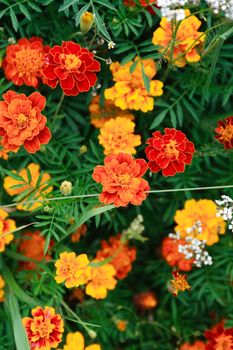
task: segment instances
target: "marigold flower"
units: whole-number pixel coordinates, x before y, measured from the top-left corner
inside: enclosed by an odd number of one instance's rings
[[[9,244],[14,238],[14,235],[11,233],[10,232],[14,231],[16,228],[15,221],[11,219],[5,219],[8,217],[8,213],[2,209],[0,209],[0,253],[4,251],[5,250],[5,246]]]
[[[212,329],[205,332],[205,336],[208,341],[206,345],[205,350],[232,350],[233,348],[233,328],[231,328],[225,329],[224,326],[223,322],[221,322],[213,327]]]
[[[184,238],[188,235],[192,237],[195,237],[200,240],[205,240],[207,245],[211,246],[219,241],[219,235],[224,234],[226,229],[226,225],[223,218],[216,216],[217,212],[217,206],[212,200],[202,199],[197,201],[193,199],[185,201],[184,209],[176,211],[175,215],[174,220],[177,224],[174,231],[179,232],[181,238]]]
[[[4,101],[0,101],[0,136],[2,136],[2,147],[9,151],[17,151],[23,145],[27,152],[34,153],[40,149],[42,144],[48,144],[51,137],[50,131],[46,124],[47,119],[41,113],[45,106],[47,99],[38,92],[34,92],[27,97],[25,94],[18,94],[11,90],[9,90],[3,95]]]
[[[0,302],[3,302],[5,299],[4,286],[5,288],[5,282],[1,275],[0,276]]]
[[[101,241],[101,250],[98,251],[96,257],[100,260],[112,257],[112,259],[109,263],[115,268],[116,272],[116,276],[118,279],[122,279],[126,278],[128,274],[132,269],[132,263],[136,258],[136,247],[128,247],[128,241],[124,242],[121,241],[121,234],[119,234],[115,237],[110,237],[109,242],[105,241]]]
[[[25,38],[20,39],[17,43],[12,45],[8,45],[6,51],[6,56],[3,62],[3,67],[7,79],[13,81],[14,84],[20,86],[24,84],[29,86],[38,87],[39,80],[43,79],[42,74],[42,70],[44,66],[44,57],[46,53],[49,49],[49,46],[43,46],[43,39],[38,37],[33,37],[29,39]]]
[[[147,195],[146,191],[149,191],[150,187],[147,181],[141,178],[145,173],[147,169],[147,164],[144,159],[134,159],[131,155],[122,152],[117,155],[110,155],[104,158],[104,166],[96,166],[92,176],[95,181],[103,185],[103,189],[99,198],[100,202],[107,204],[113,203],[116,207],[122,206],[126,206],[130,203],[135,205],[139,205],[146,199]]]
[[[151,291],[147,291],[136,294],[134,297],[134,302],[139,309],[146,310],[152,309],[156,307],[158,303],[155,293]]]
[[[91,119],[91,124],[95,126],[97,128],[102,128],[105,123],[105,122],[110,120],[111,119],[118,117],[118,116],[126,118],[133,121],[135,119],[133,114],[126,110],[124,111],[114,105],[114,103],[110,100],[105,100],[103,106],[100,105],[100,96],[98,95],[93,97],[91,102],[89,106],[90,117]]]
[[[100,135],[98,136],[99,142],[104,148],[104,154],[106,155],[113,154],[117,154],[123,152],[132,154],[136,153],[135,147],[141,144],[141,135],[134,135],[135,123],[126,118],[122,117],[118,117],[115,119],[111,119],[105,123],[103,127],[100,128]]]
[[[111,265],[109,264],[105,264],[105,265],[93,267],[91,269],[91,273],[90,280],[87,284],[85,290],[86,294],[96,299],[103,299],[107,297],[107,294],[108,290],[112,290],[116,287],[117,281],[114,277],[116,273],[116,272],[115,268]],[[95,260],[92,262],[97,263],[101,261]]]
[[[58,284],[65,282],[65,285],[67,288],[78,287],[78,286],[86,283],[90,276],[90,271],[88,265],[89,265],[89,261],[86,254],[81,254],[77,256],[74,252],[62,252],[59,257],[55,264],[56,270],[56,274],[55,279]]]
[[[100,63],[94,59],[94,54],[81,46],[71,41],[66,42],[63,42],[61,46],[56,45],[50,49],[48,54],[45,57],[45,66],[43,73],[47,80],[47,84],[52,88],[55,88],[59,82],[65,95],[74,96],[78,95],[81,92],[87,92],[95,85],[97,78],[96,73],[100,71]]]
[[[79,242],[82,236],[86,236],[85,235],[87,231],[87,226],[84,224],[82,224],[76,231],[76,232],[71,235],[71,241],[74,242]]]
[[[167,237],[163,239],[162,246],[162,255],[168,264],[168,265],[173,267],[176,266],[179,270],[184,271],[188,271],[192,270],[193,263],[194,259],[186,259],[184,254],[179,252],[178,250],[178,246],[181,245],[186,244],[186,241],[182,239],[178,240],[173,239],[169,237]]]
[[[33,317],[23,317],[23,324],[25,328],[28,338],[30,345],[31,350],[48,350],[52,348],[57,348],[58,344],[62,341],[62,334],[64,331],[64,323],[60,315],[56,313],[54,308],[47,306],[43,309],[39,307],[32,309],[31,313]]]
[[[17,174],[24,180],[20,181],[10,176],[5,177],[4,180],[3,186],[7,193],[12,196],[17,195],[21,193],[29,193],[29,196],[35,190],[35,194],[32,200],[42,200],[46,194],[50,193],[53,189],[52,187],[47,185],[47,183],[51,178],[49,174],[44,172],[41,178],[40,175],[40,166],[35,163],[31,163],[25,168],[24,168],[18,172],[14,171]],[[31,211],[40,207],[43,203],[37,202],[32,204],[28,203],[29,204],[23,204],[23,202],[27,201],[28,196],[26,195],[23,200],[21,204],[17,205],[17,210],[24,210]],[[28,170],[31,175],[30,184],[28,177]],[[40,177],[40,186],[38,186],[37,182]],[[23,185],[20,188],[19,185]]]
[[[146,112],[153,110],[154,106],[154,96],[161,96],[163,93],[163,83],[158,80],[152,80],[156,73],[156,66],[155,62],[151,59],[141,60],[141,61],[137,58],[121,66],[119,62],[115,62],[110,65],[110,68],[112,72],[115,85],[110,88],[106,89],[104,93],[106,99],[112,100],[116,106],[124,110],[128,109],[139,110]],[[142,64],[143,66],[144,72],[150,81],[150,86],[149,93],[146,89],[142,75]],[[132,73],[130,71],[131,66],[137,61],[136,67]]]
[[[191,289],[191,287],[187,281],[187,275],[183,274],[181,274],[177,271],[172,272],[173,278],[170,282],[171,284],[171,288],[174,296],[177,296],[179,292],[179,291],[183,291]]]
[[[152,14],[155,14],[155,12],[151,6],[150,5],[150,4],[156,6],[156,1],[154,0],[139,0],[140,5],[143,7],[145,7],[148,12]],[[135,7],[136,5],[135,1],[133,0],[124,0],[124,5],[126,6]]]
[[[85,347],[85,340],[82,334],[83,333],[77,332],[73,333],[68,333],[67,337],[66,338],[66,343],[64,346],[63,350],[101,350],[101,346],[98,344],[93,344],[89,346]]]
[[[124,332],[126,330],[127,326],[127,321],[122,320],[118,320],[117,322],[116,320],[116,326],[119,331]]]
[[[169,61],[172,60],[173,64],[179,67],[184,67],[188,63],[195,63],[200,61],[201,57],[199,53],[202,49],[205,38],[204,32],[199,32],[198,30],[202,24],[202,23],[196,16],[192,15],[190,17],[190,11],[186,9],[185,14],[186,18],[181,21],[177,30],[176,36],[175,40],[173,37],[174,35],[174,21],[169,22],[167,18],[163,17],[160,23],[160,27],[154,32],[152,41],[154,45],[162,47],[159,51],[163,53],[165,58]]]
[[[180,350],[205,350],[206,348],[205,343],[202,341],[196,340],[192,345],[189,343],[184,343],[180,348]]]
[[[217,135],[215,137],[220,143],[224,144],[224,148],[227,149],[232,149],[233,147],[233,116],[229,117],[224,119],[225,120],[220,120],[216,129],[215,128],[215,132],[219,135]]]

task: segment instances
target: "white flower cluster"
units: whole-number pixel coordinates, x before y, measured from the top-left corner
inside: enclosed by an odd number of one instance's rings
[[[140,241],[144,241],[148,238],[143,237],[142,234],[144,232],[145,228],[143,224],[143,217],[142,215],[138,215],[131,223],[129,227],[121,233],[128,239],[135,239]]]
[[[225,16],[226,17],[232,20],[233,20],[233,0],[206,0],[207,4],[212,8],[214,13],[217,14],[223,12],[223,13]]]
[[[220,200],[217,200],[215,201],[217,205],[217,216],[220,217],[220,216],[226,221],[229,223],[228,228],[233,231],[233,199],[228,196],[224,195],[222,195]]]

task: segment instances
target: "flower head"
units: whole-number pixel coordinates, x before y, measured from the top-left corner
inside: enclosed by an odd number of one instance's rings
[[[64,324],[62,319],[60,315],[56,313],[54,308],[47,306],[43,309],[39,307],[32,309],[32,317],[23,317],[23,324],[25,328],[28,338],[30,345],[31,350],[48,350],[52,348],[57,348],[58,344],[62,341],[62,334],[64,331]]]
[[[93,13],[89,12],[85,12],[81,15],[80,20],[80,28],[82,33],[85,34],[88,32],[89,32],[93,25],[94,21],[94,17]]]
[[[135,147],[141,145],[141,137],[134,134],[135,123],[126,118],[122,117],[118,117],[115,119],[111,119],[105,123],[103,127],[100,128],[100,135],[98,136],[99,142],[104,148],[104,154],[106,155],[113,154],[117,154],[123,152],[132,154],[136,153]]]
[[[9,244],[14,238],[14,236],[11,232],[15,230],[16,228],[15,221],[11,219],[7,219],[8,215],[9,214],[2,209],[0,209],[0,253],[4,251],[5,250],[5,246]]]
[[[5,288],[5,282],[1,275],[0,276],[0,302],[3,302],[5,299],[4,286]]]
[[[155,14],[155,12],[151,6],[149,5],[153,5],[156,6],[156,1],[154,0],[139,0],[140,5],[143,7],[145,7],[148,12],[152,14]],[[125,6],[134,7],[136,6],[136,2],[133,0],[124,0],[124,2],[123,2]]]
[[[85,284],[88,279],[90,275],[89,266],[89,261],[86,254],[81,254],[77,256],[74,252],[69,253],[67,252],[62,252],[59,257],[55,264],[56,270],[56,274],[55,279],[58,284],[65,282],[65,286],[68,288],[77,287],[80,285]]]
[[[116,326],[119,331],[124,332],[126,330],[127,326],[127,321],[123,320],[117,320],[116,322]]]
[[[71,241],[74,242],[79,242],[82,236],[86,236],[85,235],[87,231],[87,226],[84,224],[82,224],[71,236]]]
[[[101,346],[98,344],[93,344],[89,346],[85,347],[85,340],[82,334],[83,333],[77,332],[73,333],[68,333],[67,337],[66,338],[66,343],[64,346],[63,350],[101,350]]]
[[[94,59],[94,54],[77,44],[71,41],[63,42],[61,46],[56,45],[50,49],[48,54],[44,58],[46,63],[43,72],[49,86],[55,88],[59,82],[65,95],[75,96],[82,92],[87,92],[95,85],[97,78],[96,73],[100,71],[100,63]]]
[[[162,246],[162,255],[169,265],[173,267],[176,266],[179,270],[184,271],[189,271],[192,269],[193,263],[193,259],[186,259],[186,258],[184,254],[179,252],[178,249],[179,245],[187,244],[185,243],[187,242],[183,239],[176,240],[169,237],[163,239]]]
[[[45,107],[46,99],[38,92],[34,92],[27,97],[25,94],[18,94],[11,90],[9,90],[3,95],[4,101],[0,101],[0,136],[2,136],[2,147],[9,151],[17,151],[23,145],[27,152],[34,153],[40,149],[42,144],[47,144],[52,136],[49,129],[46,125],[47,119],[41,112]]]
[[[177,271],[172,272],[173,278],[170,282],[171,284],[171,288],[174,296],[177,296],[179,292],[180,291],[184,292],[183,291],[191,289],[191,286],[188,284],[187,279],[187,275],[183,274],[181,274]]]
[[[39,85],[39,80],[43,79],[42,74],[42,70],[44,66],[44,57],[46,53],[49,49],[49,46],[44,46],[42,38],[37,37],[33,37],[29,39],[25,38],[20,39],[16,44],[8,45],[6,51],[6,56],[3,62],[3,68],[7,79],[13,81],[14,84],[20,86],[24,84],[35,88]]]
[[[232,350],[233,348],[233,328],[227,328],[229,329],[224,328],[224,326],[223,322],[221,322],[213,327],[212,329],[205,332],[205,337],[207,338],[208,342],[207,342],[205,350]]]
[[[154,132],[152,137],[148,139],[147,144],[150,144],[145,148],[146,155],[149,161],[148,165],[151,171],[154,172],[162,171],[163,176],[173,176],[177,173],[184,172],[186,164],[191,164],[192,158],[195,151],[194,144],[188,140],[184,133],[179,130],[172,128],[165,128],[165,134],[163,135],[158,131]]]
[[[173,32],[174,22],[169,22],[167,18],[163,17],[160,23],[160,27],[154,32],[152,41],[154,45],[157,45],[161,47],[160,52],[164,53],[164,57],[169,61],[172,59],[173,64],[179,67],[184,67],[188,63],[193,63],[198,62],[201,58],[199,51],[201,51],[205,39],[205,35],[203,32],[199,32],[198,30],[202,23],[196,16],[192,15],[190,17],[190,11],[186,9],[185,14],[186,18],[181,21],[177,30],[176,37],[177,38],[173,39]]]
[[[196,340],[192,345],[189,343],[184,343],[180,348],[180,350],[205,350],[206,348],[206,346],[204,342],[202,341]]]
[[[136,110],[140,110],[146,112],[153,110],[154,106],[154,96],[161,96],[163,93],[163,83],[158,80],[152,80],[156,73],[156,66],[155,62],[151,59],[144,60],[140,61],[137,57],[134,62],[131,61],[121,66],[119,62],[115,62],[111,64],[110,68],[112,72],[115,85],[112,87],[105,90],[105,98],[114,101],[115,105],[123,110],[130,109]],[[143,71],[145,75],[146,75],[150,82],[150,87],[148,92],[143,79]],[[133,72],[130,72],[130,69],[133,64],[137,64]]]
[[[156,307],[158,303],[155,293],[151,291],[145,291],[147,292],[142,292],[135,295],[134,300],[134,302],[139,309],[146,310],[152,309]]]
[[[215,137],[220,143],[224,144],[224,148],[227,149],[232,149],[233,147],[233,116],[229,117],[224,119],[225,120],[220,120],[216,129],[215,128],[215,132],[219,135],[217,135]]]
[[[122,206],[126,206],[130,203],[136,205],[140,205],[147,195],[146,193],[149,189],[148,182],[141,177],[145,174],[147,167],[145,160],[141,159],[134,159],[131,155],[122,152],[117,155],[110,155],[105,158],[104,162],[104,166],[96,166],[92,176],[95,181],[103,185],[103,189],[99,198],[100,202],[107,204],[113,203],[116,207]]]

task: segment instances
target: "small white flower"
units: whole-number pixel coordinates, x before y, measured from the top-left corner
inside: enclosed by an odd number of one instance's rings
[[[109,42],[108,43],[108,47],[109,51],[110,49],[114,49],[114,48],[116,44],[112,41],[111,41]]]

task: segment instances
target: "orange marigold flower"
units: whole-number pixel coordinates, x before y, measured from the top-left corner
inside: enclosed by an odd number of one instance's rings
[[[45,67],[43,71],[43,74],[47,81],[46,83],[52,88],[55,88],[59,82],[65,95],[74,96],[78,95],[81,92],[86,92],[90,90],[90,88],[94,86],[97,80],[97,76],[96,73],[100,71],[100,63],[94,59],[94,54],[73,41],[66,41],[68,42],[63,42],[61,46],[56,45],[50,49],[48,53],[45,57]]]
[[[15,221],[11,219],[5,219],[8,217],[8,213],[6,212],[2,209],[0,209],[0,252],[2,252],[5,250],[5,246],[9,244],[14,238],[14,235],[11,233],[10,232],[14,231],[16,228]]]
[[[77,256],[74,252],[62,252],[59,257],[55,264],[56,270],[56,274],[55,279],[58,284],[65,282],[65,285],[67,288],[78,287],[78,286],[86,283],[90,276],[89,261],[86,254],[81,254]]]
[[[29,39],[24,38],[20,39],[16,44],[9,45],[6,50],[6,56],[3,62],[3,67],[7,79],[13,81],[14,84],[20,86],[24,84],[30,86],[37,87],[40,79],[43,79],[42,74],[42,70],[44,66],[44,59],[45,53],[49,50],[49,46],[43,46],[43,39],[38,37],[33,37]]]
[[[79,242],[82,236],[86,236],[85,235],[87,231],[87,226],[84,224],[82,224],[76,231],[76,232],[71,235],[71,241],[74,242]]]
[[[117,155],[110,155],[104,158],[104,166],[96,166],[92,176],[95,181],[103,185],[103,189],[99,198],[100,202],[107,204],[113,203],[116,207],[122,206],[126,206],[130,203],[135,205],[139,205],[146,199],[147,195],[146,191],[150,189],[148,182],[141,177],[144,175],[147,169],[147,162],[143,159],[134,159],[131,155],[122,152]]]
[[[101,241],[101,247],[102,249],[97,252],[97,259],[101,260],[106,258],[113,257],[109,264],[113,265],[116,271],[116,276],[118,279],[122,279],[126,278],[128,274],[132,269],[132,263],[136,258],[136,247],[128,247],[128,241],[124,242],[121,241],[121,234],[119,234],[115,237],[110,237],[109,242],[105,241]]]
[[[120,320],[116,321],[116,326],[119,331],[124,332],[126,330],[127,326],[127,324],[128,322],[123,320]]]
[[[175,40],[173,37],[174,25],[173,21],[169,22],[164,16],[160,23],[160,27],[154,32],[152,41],[154,45],[162,47],[159,51],[163,53],[165,57],[169,62],[171,58],[173,64],[179,67],[184,67],[188,63],[195,63],[200,61],[201,57],[199,53],[202,49],[205,38],[204,32],[199,32],[198,30],[202,24],[202,23],[196,16],[192,15],[190,17],[190,11],[186,9],[185,14],[186,18],[180,22],[177,31]]]
[[[217,217],[217,206],[214,201],[205,199],[198,200],[190,199],[185,202],[184,209],[176,211],[175,215],[174,220],[177,224],[174,231],[179,232],[182,239],[188,236],[194,237],[200,240],[205,240],[207,245],[211,246],[219,241],[219,235],[225,233],[226,229],[226,225],[222,217]]]
[[[124,152],[132,154],[136,153],[135,147],[141,144],[141,135],[134,135],[135,123],[126,118],[122,117],[118,117],[115,119],[111,119],[105,123],[103,127],[101,127],[100,131],[100,135],[98,136],[99,142],[104,148],[104,154],[106,155],[113,154],[117,154],[121,152]]]
[[[225,329],[224,326],[223,322],[221,322],[213,327],[212,329],[205,332],[205,337],[207,338],[208,342],[206,346],[205,350],[232,350],[233,348],[233,328],[231,328]]]
[[[152,80],[156,73],[156,66],[155,62],[151,59],[141,60],[141,61],[137,58],[121,66],[119,62],[113,62],[110,66],[115,84],[114,86],[105,90],[105,98],[114,101],[114,104],[124,110],[128,109],[139,110],[146,112],[153,110],[154,106],[154,96],[161,96],[163,93],[163,83],[158,80]],[[146,89],[142,75],[143,75],[142,65],[144,70],[144,74],[147,76],[150,81],[150,86],[149,93]],[[136,67],[132,73],[130,71],[131,66],[137,61]]]
[[[3,302],[5,300],[5,296],[4,292],[5,282],[1,275],[0,276],[0,302]]]
[[[68,334],[66,338],[66,343],[64,346],[63,350],[101,350],[101,346],[98,344],[93,344],[86,347],[85,346],[85,340],[82,334],[83,333],[77,332],[73,333],[68,333]]]
[[[192,345],[189,343],[184,343],[180,348],[180,350],[205,350],[206,348],[206,346],[204,342],[202,341],[196,340]]]
[[[85,290],[86,294],[96,299],[103,299],[107,297],[107,294],[108,290],[112,290],[116,287],[117,281],[114,277],[116,273],[116,272],[115,268],[111,265],[110,264],[106,264],[101,266],[91,267],[91,273],[90,280],[87,284]],[[101,261],[95,260],[94,259],[93,263],[97,263]]]
[[[177,296],[179,292],[179,291],[183,291],[191,289],[191,286],[188,284],[187,279],[187,275],[183,274],[181,274],[177,271],[172,272],[173,278],[170,282],[171,282],[171,288],[174,296]]]
[[[25,94],[17,94],[15,91],[10,90],[3,94],[4,101],[0,101],[0,136],[2,136],[2,147],[9,151],[17,151],[21,145],[30,153],[34,153],[40,149],[42,144],[47,144],[51,138],[51,134],[49,129],[46,125],[47,118],[41,114],[42,110],[45,108],[46,98],[38,92],[34,92],[27,97]]]
[[[47,306],[43,309],[39,307],[32,309],[31,313],[33,317],[23,317],[23,324],[25,328],[28,338],[30,345],[31,350],[48,350],[52,348],[57,348],[58,344],[62,341],[62,334],[64,331],[64,323],[60,315],[56,313],[54,308]]]
[[[220,143],[224,144],[224,148],[227,149],[232,149],[233,147],[233,116],[229,117],[224,119],[225,120],[220,120],[216,129],[215,128],[215,132],[219,135],[217,135],[215,137]]]
[[[194,144],[188,140],[185,134],[179,130],[172,128],[165,128],[165,132],[163,136],[159,131],[154,132],[152,137],[148,139],[146,143],[150,145],[145,148],[146,155],[149,161],[148,165],[151,171],[154,172],[162,171],[163,176],[173,176],[177,173],[184,172],[186,164],[191,164],[192,158],[195,151]]]
[[[91,119],[91,124],[95,126],[97,128],[101,128],[105,123],[107,121],[114,118],[118,117],[118,116],[126,118],[133,121],[135,119],[133,114],[132,114],[127,110],[124,111],[114,105],[114,103],[110,100],[105,100],[103,106],[100,105],[100,95],[99,97],[98,95],[93,97],[91,102],[89,106],[90,117]]]
[[[134,302],[137,307],[142,310],[147,310],[152,309],[156,307],[158,303],[155,293],[151,291],[146,291],[136,294],[134,297]]]
[[[36,192],[34,196],[33,195],[33,200],[40,200],[44,199],[46,194],[50,193],[54,189],[46,183],[51,179],[50,175],[44,172],[41,178],[40,171],[40,166],[34,163],[30,163],[26,168],[24,168],[18,172],[13,171],[22,178],[22,181],[16,179],[10,176],[5,177],[4,180],[3,186],[7,193],[12,196],[17,195],[21,193],[25,193],[25,197],[23,199],[21,204],[17,205],[17,209],[31,211],[40,207],[43,203],[37,202],[32,204],[28,203],[29,204],[23,204],[28,198],[27,193]],[[40,185],[39,188],[37,182],[40,176]],[[28,171],[31,175],[31,179],[28,178]],[[23,185],[20,188],[19,185]]]
[[[178,246],[186,244],[186,241],[182,239],[178,240],[173,239],[169,237],[167,237],[163,239],[162,246],[162,255],[168,264],[168,265],[173,267],[176,266],[179,270],[184,271],[188,271],[192,270],[192,268],[194,260],[192,259],[186,259],[184,254],[179,252],[178,250]]]

